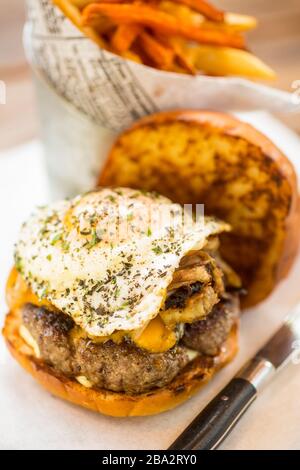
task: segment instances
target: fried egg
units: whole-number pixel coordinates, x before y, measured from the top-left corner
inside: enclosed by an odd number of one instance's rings
[[[32,290],[41,299],[45,299],[56,308],[72,317],[77,325],[92,336],[106,336],[118,331],[128,331],[142,329],[157,315],[165,300],[167,289],[181,260],[189,251],[203,248],[209,236],[229,230],[228,225],[215,219],[203,217],[195,220],[190,213],[183,212],[182,207],[159,195],[126,188],[103,188],[69,200],[65,200],[38,208],[22,226],[15,251],[15,261],[16,267]]]

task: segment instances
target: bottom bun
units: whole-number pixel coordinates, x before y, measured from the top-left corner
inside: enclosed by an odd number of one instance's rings
[[[237,354],[238,344],[238,323],[234,326],[228,339],[224,345],[220,354],[212,358],[200,356],[189,363],[176,377],[172,382],[165,387],[137,395],[130,395],[123,393],[118,393],[102,389],[87,388],[74,380],[58,373],[51,367],[33,355],[33,351],[24,341],[18,332],[21,324],[18,314],[11,311],[6,317],[3,333],[10,351],[15,359],[31,374],[35,377],[37,381],[51,393],[59,397],[81,406],[94,410],[107,415],[118,417],[153,415],[174,408],[192,396],[199,388],[210,380],[214,373],[228,363]]]

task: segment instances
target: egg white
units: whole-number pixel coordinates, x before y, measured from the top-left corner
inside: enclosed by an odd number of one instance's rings
[[[195,222],[190,215],[182,229],[182,208],[168,199],[151,193],[146,193],[126,188],[111,189],[105,188],[72,199],[66,200],[40,208],[23,224],[15,252],[16,265],[30,286],[34,293],[50,302],[57,308],[72,317],[77,325],[93,336],[107,336],[118,330],[128,331],[143,328],[159,311],[164,301],[167,288],[182,257],[191,250],[203,248],[208,236],[230,229],[228,225],[211,218]],[[167,216],[171,212],[171,220]]]

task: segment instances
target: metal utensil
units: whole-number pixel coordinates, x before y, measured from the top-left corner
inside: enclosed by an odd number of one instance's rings
[[[299,351],[300,343],[300,304],[298,304],[288,316],[283,324],[271,338],[222,390],[200,413],[168,449],[171,450],[212,450],[217,448],[258,395],[261,390],[279,370],[292,360]]]

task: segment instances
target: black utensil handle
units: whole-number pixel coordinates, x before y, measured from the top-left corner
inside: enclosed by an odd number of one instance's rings
[[[248,381],[242,378],[234,378],[228,384],[206,407],[174,442],[169,448],[169,450],[211,450],[216,448],[223,440],[256,397],[257,391],[255,387]]]

